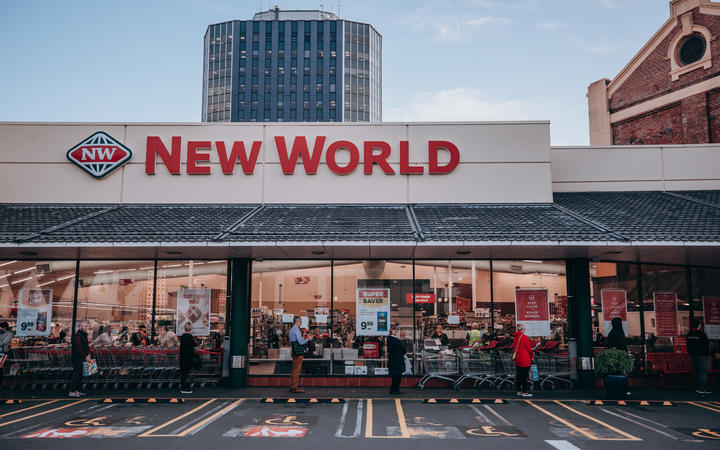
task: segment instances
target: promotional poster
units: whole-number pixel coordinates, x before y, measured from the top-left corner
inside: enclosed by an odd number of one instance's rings
[[[52,317],[52,289],[28,289],[22,288],[19,293],[16,336],[20,337],[41,336],[49,336],[50,332],[50,325]]]
[[[516,323],[521,323],[525,325],[525,334],[528,336],[550,336],[551,332],[550,327],[550,323],[548,293],[547,289],[516,289],[515,293]]]
[[[185,323],[192,323],[192,328],[191,333],[195,336],[209,336],[210,332],[210,316],[211,290],[207,288],[181,288],[178,290],[177,305],[177,327],[176,334],[181,335],[185,332],[184,327]]]
[[[358,336],[387,336],[389,333],[390,321],[390,290],[386,288],[361,288],[357,290],[357,313],[356,332]]]
[[[607,336],[612,328],[611,322],[613,318],[620,317],[622,320],[623,329],[626,336],[628,335],[627,306],[627,294],[625,290],[619,289],[601,289],[602,315],[602,327],[603,333],[607,338]]]

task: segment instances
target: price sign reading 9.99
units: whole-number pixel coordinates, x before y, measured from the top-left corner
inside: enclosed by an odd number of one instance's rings
[[[19,293],[19,306],[17,318],[16,336],[20,337],[35,336],[49,336],[52,311],[52,289],[28,289],[22,288]]]
[[[356,329],[357,336],[386,336],[389,334],[390,320],[390,290],[385,288],[359,288],[357,292],[356,304],[357,308]]]

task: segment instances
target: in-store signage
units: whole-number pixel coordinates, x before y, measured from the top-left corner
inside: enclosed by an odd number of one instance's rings
[[[372,175],[376,165],[382,173],[389,175],[421,175],[425,173],[425,166],[411,163],[409,141],[400,141],[397,146],[399,153],[399,170],[395,170],[388,161],[394,147],[387,141],[364,141],[359,145],[346,139],[327,143],[326,136],[316,136],[311,150],[306,136],[297,136],[290,142],[283,136],[275,136],[273,140],[283,174],[294,175],[299,162],[307,175],[315,175],[323,157],[327,166],[334,174],[347,175],[359,170],[361,151],[363,156],[362,172],[366,175]],[[249,143],[235,141],[230,145],[223,141],[188,141],[183,145],[182,136],[173,136],[169,143],[164,141],[158,136],[147,136],[145,173],[154,176],[158,164],[163,164],[170,174],[181,175],[183,148],[185,148],[185,173],[195,175],[208,175],[212,173],[209,164],[212,151],[217,154],[223,174],[232,175],[239,162],[244,174],[250,175],[254,173],[262,144],[262,140]],[[428,160],[427,174],[434,175],[451,173],[459,164],[460,158],[458,147],[449,141],[429,140],[427,144]],[[348,161],[338,161],[337,155],[340,150],[346,151],[350,157]],[[439,154],[446,151],[450,159],[446,162],[441,164]]]
[[[75,146],[68,150],[67,155],[68,160],[75,164],[93,177],[99,179],[103,178],[126,163],[132,156],[132,151],[109,135],[103,132],[96,132]]]

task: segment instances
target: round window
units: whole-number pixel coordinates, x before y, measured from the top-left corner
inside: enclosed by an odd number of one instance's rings
[[[704,56],[706,48],[706,42],[703,36],[695,34],[690,36],[686,39],[684,41],[680,47],[678,55],[680,64],[687,65],[700,60]]]

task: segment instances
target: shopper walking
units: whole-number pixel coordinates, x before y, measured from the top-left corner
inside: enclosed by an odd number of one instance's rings
[[[294,316],[293,326],[289,332],[289,342],[291,347],[292,363],[292,367],[290,381],[290,393],[301,393],[305,391],[299,387],[299,385],[303,358],[308,341],[312,340],[312,336],[308,339],[303,339],[300,327],[302,321],[299,316]]]
[[[98,337],[93,341],[93,345],[112,345],[112,340],[109,334],[110,332],[110,327],[100,326],[98,333]]]
[[[622,324],[622,320],[620,317],[616,317],[611,320],[612,328],[608,335],[607,342],[607,348],[615,348],[620,350],[627,351],[627,346],[626,337],[623,328]]]
[[[192,390],[187,382],[190,370],[192,369],[195,357],[197,343],[194,337],[191,333],[192,327],[191,323],[187,322],[184,326],[184,333],[180,336],[179,360],[181,393],[186,394],[192,393]]]
[[[387,339],[388,372],[391,377],[391,384],[389,392],[391,394],[402,394],[399,390],[401,382],[402,374],[405,370],[405,358],[404,356],[406,352],[404,345],[401,340],[397,338],[397,328],[393,326]]]
[[[708,395],[712,393],[707,390],[707,382],[709,351],[709,338],[703,330],[703,324],[694,318],[691,330],[686,334],[687,344],[687,351],[691,358],[692,370],[696,391],[700,395]]]
[[[91,359],[88,338],[88,331],[89,327],[87,321],[82,321],[78,324],[78,328],[72,338],[71,357],[73,368],[69,397],[80,397],[85,395],[82,388],[83,362],[91,363]]]
[[[516,368],[516,378],[515,382],[516,386],[517,396],[526,397],[532,397],[532,394],[528,392],[528,378],[531,364],[533,359],[533,355],[530,340],[525,334],[525,326],[521,323],[517,324],[512,347],[513,349],[513,357]]]

